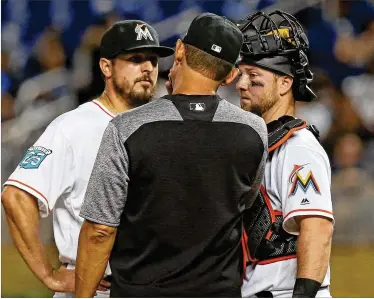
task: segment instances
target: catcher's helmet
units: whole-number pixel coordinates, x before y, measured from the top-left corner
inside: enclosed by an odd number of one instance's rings
[[[313,79],[313,74],[310,70],[306,52],[309,48],[309,43],[306,35],[301,25],[293,15],[277,10],[271,13],[257,12],[240,21],[238,25],[244,36],[244,40],[241,51],[240,63],[252,64],[279,74],[291,76],[294,80],[293,89],[295,100],[302,101],[311,101],[316,96],[309,86]]]

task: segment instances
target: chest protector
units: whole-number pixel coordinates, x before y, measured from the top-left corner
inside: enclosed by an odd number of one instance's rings
[[[267,264],[296,257],[297,236],[289,234],[282,228],[283,218],[282,212],[273,209],[270,199],[264,186],[261,185],[259,194],[253,205],[244,213],[244,227],[242,239],[242,244],[244,256],[244,268],[248,263]],[[284,143],[297,131],[306,128],[312,132],[317,139],[319,136],[318,131],[314,126],[308,125],[305,121],[288,116],[284,116],[268,125],[268,143],[269,159],[271,160],[274,151]]]

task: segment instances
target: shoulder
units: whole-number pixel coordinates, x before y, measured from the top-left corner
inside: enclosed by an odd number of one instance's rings
[[[305,128],[298,131],[294,132],[293,136],[289,139],[287,141],[287,145],[290,146],[303,146],[308,148],[314,151],[318,152],[322,154],[326,154],[325,151],[320,143],[315,137],[311,131],[310,131],[306,128]]]
[[[160,98],[162,99],[155,99],[148,103],[143,105],[124,112],[125,113],[122,113],[114,119],[113,118],[112,123],[118,125],[122,123],[123,121],[127,121],[130,119],[135,119],[143,117],[151,119],[153,119],[156,114],[162,113],[163,115],[167,114],[168,110],[164,110],[166,109],[174,107],[174,105],[168,100],[164,99]]]
[[[86,135],[89,131],[96,132],[100,129],[105,129],[111,117],[108,115],[98,107],[96,107],[93,101],[91,101],[81,105],[75,109],[65,113],[53,120],[47,129],[63,135],[66,139],[70,140],[79,139],[81,135]]]
[[[315,137],[312,132],[305,128],[298,131],[294,132],[293,136],[287,140],[285,144],[280,147],[280,152],[284,151],[285,152],[291,152],[296,155],[313,155],[322,159],[329,165],[330,164],[329,159],[323,147]]]
[[[262,118],[250,112],[248,112],[235,105],[232,104],[225,100],[221,100],[218,107],[215,115],[213,121],[229,122],[233,122],[249,126],[255,130],[262,140],[266,148],[267,146],[267,139],[268,141],[267,128],[265,122]]]
[[[121,136],[126,139],[128,137],[141,126],[145,124],[154,122],[158,121],[177,120],[182,120],[181,116],[171,101],[166,99],[155,99],[148,103],[139,107],[134,108],[125,112],[121,114],[115,118],[110,122],[117,130],[121,132]]]

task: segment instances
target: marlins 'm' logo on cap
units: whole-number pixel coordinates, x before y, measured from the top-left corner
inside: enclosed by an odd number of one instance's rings
[[[146,25],[147,24],[137,24],[136,28],[135,29],[136,34],[137,32],[137,36],[136,40],[141,40],[142,38],[147,39],[149,38],[151,41],[155,41],[154,40]]]

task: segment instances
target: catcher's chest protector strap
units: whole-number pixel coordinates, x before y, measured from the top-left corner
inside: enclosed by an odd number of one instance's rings
[[[295,131],[297,131],[307,127],[307,123],[305,121],[288,116],[284,116],[278,120],[269,124],[268,128],[270,132],[270,126],[276,126],[276,129],[272,130],[268,135],[268,149],[269,153],[273,151],[279,147],[291,137]]]
[[[246,262],[265,264],[296,257],[296,251],[297,237],[289,234],[283,230],[282,226],[283,220],[282,212],[273,210],[269,197],[264,187],[262,185],[257,199],[251,207],[244,213],[244,231],[242,240],[242,244]],[[307,123],[305,121],[288,116],[284,116],[278,120],[269,124],[268,129],[269,130],[268,141],[269,153],[280,147],[284,143],[292,136],[294,132],[307,127]],[[312,125],[307,128],[318,138],[318,132]]]

